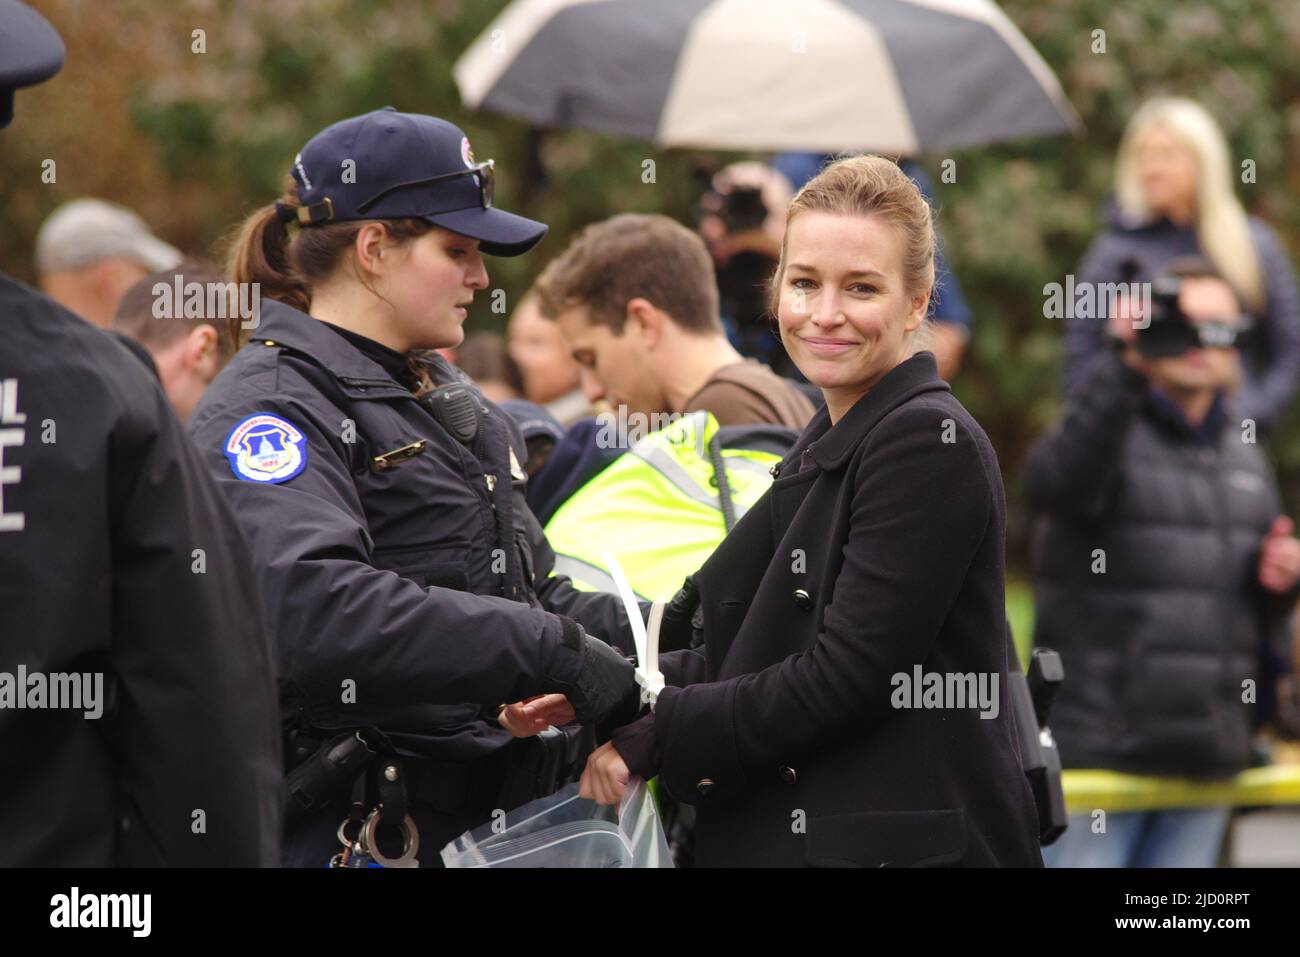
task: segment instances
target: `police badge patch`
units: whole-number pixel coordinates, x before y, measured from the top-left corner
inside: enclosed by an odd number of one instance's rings
[[[291,479],[302,471],[306,463],[307,446],[305,438],[300,431],[283,418],[267,413],[258,413],[244,419],[234,427],[228,437],[224,451],[236,478],[247,481],[278,484]]]

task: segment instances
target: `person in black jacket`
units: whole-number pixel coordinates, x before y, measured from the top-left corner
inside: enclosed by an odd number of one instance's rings
[[[1037,814],[1023,770],[1006,683],[1011,651],[1004,605],[1004,494],[997,460],[987,436],[938,377],[934,355],[919,349],[932,282],[934,239],[930,208],[908,177],[886,158],[861,156],[834,163],[806,185],[793,201],[774,293],[783,342],[803,373],[822,388],[826,401],[778,469],[775,482],[694,576],[702,611],[702,645],[660,656],[667,685],[650,714],[621,729],[589,759],[580,790],[603,804],[619,801],[630,775],[658,776],[676,799],[697,806],[696,861],[699,865],[1041,866]],[[549,696],[522,707],[530,716],[563,716],[563,704]]]
[[[1190,326],[1217,334],[1216,348],[1188,342],[1155,358],[1143,353],[1135,327],[1156,328],[1135,304],[1122,303],[1109,323],[1115,345],[1099,357],[1056,428],[1031,451],[1026,476],[1026,494],[1048,516],[1039,545],[1035,643],[1059,651],[1067,676],[1053,707],[1052,726],[1065,768],[1104,768],[1131,774],[1215,780],[1230,777],[1249,763],[1251,730],[1272,679],[1260,658],[1295,603],[1300,572],[1300,545],[1281,509],[1272,470],[1256,440],[1256,423],[1241,413],[1231,392],[1241,377],[1234,335],[1242,320],[1234,290],[1205,259],[1183,259],[1169,265],[1162,282],[1177,282],[1177,304]],[[1073,815],[1068,832],[1046,852],[1050,863],[1066,866],[1214,866],[1228,817],[1227,807],[1106,814],[1104,830],[1092,815]]]
[[[0,275],[0,815],[7,824],[0,866],[256,866],[279,861],[281,761],[271,654],[258,614],[256,585],[237,525],[145,364],[118,341],[25,285]],[[63,61],[63,46],[48,23],[22,4],[0,0],[0,126],[8,119],[12,87],[54,74]]]
[[[482,255],[522,255],[541,239],[546,226],[493,207],[494,164],[475,161],[467,137],[448,121],[386,108],[338,122],[310,139],[294,162],[290,190],[247,220],[230,256],[233,280],[258,284],[263,304],[244,345],[199,401],[188,428],[250,542],[275,641],[293,766],[345,746],[358,733],[377,756],[358,780],[363,810],[346,834],[354,844],[361,816],[392,824],[380,861],[409,856],[418,830],[419,860],[434,862],[447,840],[534,795],[519,792],[511,768],[523,760],[497,715],[502,704],[545,692],[567,693],[584,725],[604,718],[633,685],[631,664],[602,640],[631,649],[628,619],[617,596],[579,592],[552,571],[554,556],[523,498],[525,445],[513,422],[432,349],[458,344],[473,295],[489,283]],[[344,780],[324,794],[292,788],[297,813],[286,839],[286,863],[321,867],[343,848],[335,835],[355,795]]]

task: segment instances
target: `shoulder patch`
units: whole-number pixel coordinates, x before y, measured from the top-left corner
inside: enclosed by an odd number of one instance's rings
[[[269,413],[256,413],[240,421],[230,432],[223,450],[236,477],[242,480],[276,484],[284,482],[298,475],[305,467],[307,455],[307,443],[302,433],[285,419]]]

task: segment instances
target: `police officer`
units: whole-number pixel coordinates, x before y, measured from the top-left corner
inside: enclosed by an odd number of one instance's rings
[[[156,379],[120,342],[22,284],[0,274],[0,783],[0,820],[6,821],[0,866],[270,865],[279,861],[281,762],[269,641],[260,625],[248,555],[228,508],[169,407]],[[41,81],[61,68],[63,43],[45,20],[16,0],[0,0],[0,126],[12,117],[13,88]]]
[[[477,161],[462,130],[440,119],[385,109],[337,122],[311,139],[295,159],[285,195],[249,217],[231,251],[231,278],[259,286],[262,307],[246,343],[206,393],[193,414],[189,429],[251,543],[277,647],[290,755],[293,818],[286,839],[286,864],[322,867],[328,860],[437,863],[440,847],[463,831],[532,796],[511,785],[520,754],[497,716],[501,705],[546,692],[567,694],[580,721],[594,723],[636,696],[631,664],[602,639],[631,649],[627,617],[613,595],[580,592],[551,572],[554,557],[523,497],[525,448],[517,427],[439,355],[426,350],[457,345],[474,294],[489,284],[482,255],[515,256],[535,246],[547,227],[493,206],[494,164]]]

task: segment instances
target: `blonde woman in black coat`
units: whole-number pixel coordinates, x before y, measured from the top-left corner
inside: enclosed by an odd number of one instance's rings
[[[1004,494],[996,456],[984,432],[937,376],[934,356],[920,349],[934,276],[931,210],[912,182],[888,159],[863,155],[836,162],[808,183],[793,200],[773,293],[785,349],[827,400],[783,463],[771,489],[745,516],[695,577],[704,613],[703,646],[661,656],[667,683],[654,708],[591,755],[581,790],[603,804],[618,801],[631,774],[659,777],[676,799],[697,805],[696,862],[701,865],[1041,866],[1035,806],[1021,767],[1006,681],[1009,655],[1004,606]],[[568,709],[557,695],[519,706],[515,722],[563,720]]]

